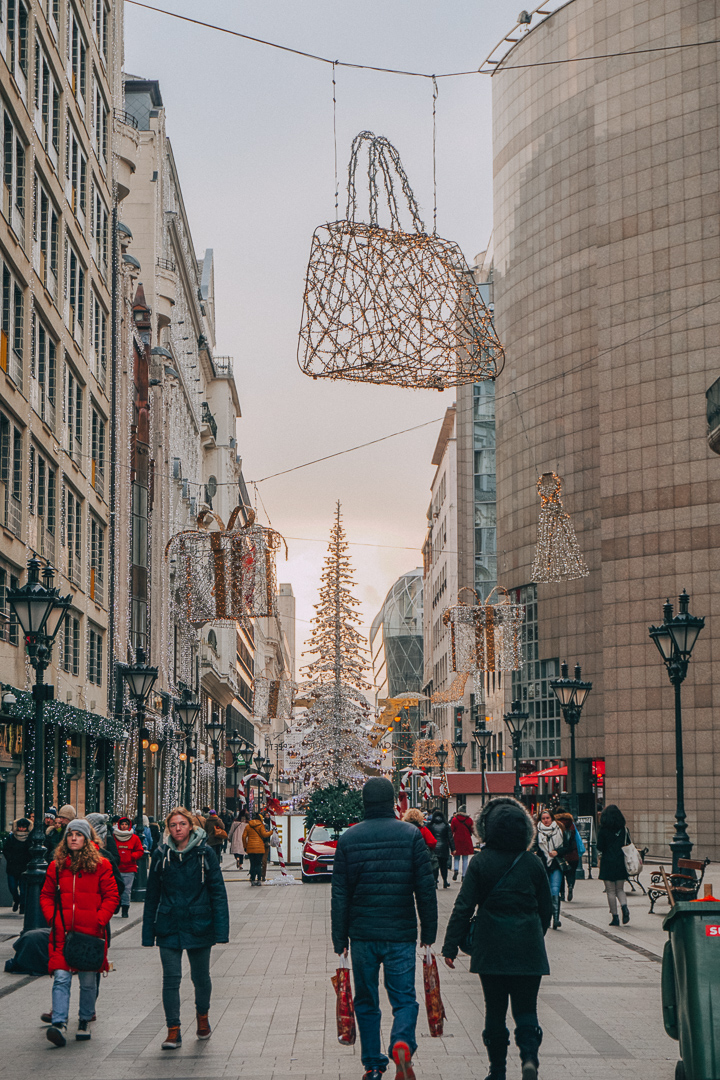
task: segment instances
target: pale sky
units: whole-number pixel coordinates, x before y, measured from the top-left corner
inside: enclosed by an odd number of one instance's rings
[[[125,70],[158,81],[196,250],[215,249],[217,354],[232,354],[243,415],[238,434],[247,482],[429,420],[439,421],[421,430],[258,485],[273,526],[288,538],[290,558],[278,564],[278,580],[291,582],[297,598],[298,653],[308,632],[336,501],[340,499],[354,563],[365,634],[395,578],[420,564],[433,469],[431,459],[445,408],[454,401],[454,392],[413,391],[309,379],[296,365],[305,271],[314,228],[334,218],[332,67],[125,5]],[[522,0],[361,0],[352,4],[317,0],[281,0],[260,4],[237,0],[156,0],[170,10],[334,59],[436,73],[476,69],[498,41],[514,27]],[[460,244],[469,263],[487,244],[492,224],[491,79],[478,75],[440,80],[437,107],[438,234]],[[336,73],[338,163],[341,218],[344,214],[347,162],[353,137],[364,128],[384,135],[397,147],[429,230],[432,225],[432,85],[429,80],[339,68]]]

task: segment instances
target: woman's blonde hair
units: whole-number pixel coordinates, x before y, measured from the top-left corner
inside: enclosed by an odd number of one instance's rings
[[[68,856],[71,861],[70,870],[74,874],[79,871],[94,873],[104,857],[97,848],[100,843],[99,836],[91,825],[91,839],[83,837],[84,841],[83,847],[77,851],[69,849],[67,842],[67,828],[55,850],[54,859],[57,865],[58,874]]]
[[[177,806],[168,813],[165,820],[165,827],[169,830],[171,819],[175,816],[182,816],[190,823],[191,830],[197,827],[197,822],[193,814],[184,807],[180,806]]]
[[[425,817],[421,810],[414,808],[410,808],[404,813],[402,820],[420,826],[425,825]]]

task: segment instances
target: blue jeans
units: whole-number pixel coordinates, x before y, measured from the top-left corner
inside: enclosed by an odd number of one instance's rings
[[[182,950],[160,946],[160,955],[163,972],[162,999],[168,1027],[180,1025],[180,987],[182,976]],[[210,972],[211,946],[186,950],[190,966],[191,979],[194,987],[196,1012],[203,1015],[209,1013],[212,986]]]
[[[8,887],[14,904],[16,903],[24,905],[25,895],[25,881],[23,877],[16,877],[8,873],[7,876]]]
[[[382,963],[384,970],[384,983],[393,1012],[393,1022],[390,1040],[390,1049],[398,1041],[407,1043],[413,1055],[417,1048],[415,1036],[418,1008],[415,992],[416,943],[412,942],[351,941],[351,953],[354,987],[354,1004],[361,1045],[361,1060],[365,1069],[379,1068],[384,1071],[389,1063],[388,1057],[381,1052],[381,1011],[379,1005],[379,970]]]
[[[64,970],[55,970],[52,993],[52,1023],[67,1023],[68,1019],[72,978],[72,972]],[[93,971],[79,971],[77,974],[80,988],[79,1009],[79,1020],[90,1020],[94,1014],[97,994],[97,973]]]
[[[558,868],[551,870],[549,877],[551,895],[555,897],[559,896],[563,877],[562,871]]]
[[[464,879],[465,873],[466,875],[469,856],[467,855],[460,855],[454,854],[454,872],[457,873],[460,867],[462,859],[462,873],[461,877]]]

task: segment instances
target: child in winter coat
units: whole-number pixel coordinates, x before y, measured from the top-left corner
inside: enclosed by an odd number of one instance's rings
[[[47,1038],[57,1047],[65,1046],[71,987],[73,971],[65,958],[66,931],[99,937],[105,940],[103,961],[99,970],[107,971],[107,926],[118,905],[118,890],[109,861],[100,854],[91,825],[85,819],[75,819],[69,822],[65,835],[56,848],[53,861],[49,865],[40,896],[40,906],[50,928],[48,972],[54,975],[52,998],[52,1024],[47,1030]],[[91,1038],[89,1024],[94,1014],[98,980],[96,971],[77,971],[80,988],[79,1019],[76,1040],[85,1041]]]

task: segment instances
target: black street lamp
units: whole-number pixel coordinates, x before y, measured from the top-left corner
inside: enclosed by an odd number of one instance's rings
[[[441,744],[440,748],[435,751],[435,755],[439,763],[441,771],[444,771],[445,765],[448,755],[448,751],[443,747],[445,746]]]
[[[465,771],[463,763],[463,756],[468,744],[462,741],[457,741],[452,743],[452,747],[454,752],[456,763],[456,768],[458,772]]]
[[[484,807],[486,798],[485,783],[486,761],[487,752],[492,738],[492,732],[485,725],[478,723],[472,734],[476,744],[480,752],[481,764],[481,774],[482,804]]]
[[[210,737],[213,750],[214,766],[214,810],[219,814],[219,782],[218,761],[220,738],[224,730],[224,725],[220,719],[218,714],[211,713],[211,719],[206,722],[206,730]]]
[[[240,736],[238,730],[233,730],[230,736],[226,738],[227,745],[233,757],[234,800],[234,809],[237,814],[239,810],[238,801],[238,755],[240,750],[243,745],[243,740]]]
[[[558,699],[565,723],[569,724],[571,735],[570,790],[570,811],[574,819],[578,817],[578,802],[576,778],[576,754],[575,729],[580,720],[583,706],[592,688],[592,682],[581,680],[581,666],[576,663],[574,678],[568,678],[568,664],[564,661],[561,667],[561,674],[560,678],[550,681],[550,686]]]
[[[145,651],[139,648],[136,652],[136,663],[122,669],[123,677],[127,683],[129,693],[135,704],[138,733],[137,808],[135,831],[144,847],[144,827],[143,823],[145,774],[145,750],[148,744],[147,733],[145,729],[145,705],[149,694],[157,678],[158,669],[145,664]],[[144,900],[147,882],[147,862],[144,856],[139,862],[132,891],[132,900]]]
[[[520,756],[522,736],[529,714],[520,710],[521,702],[517,700],[512,702],[511,712],[504,715],[503,719],[511,734],[515,773],[514,797],[520,800],[522,795],[520,783]]]
[[[649,627],[649,634],[660,652],[675,693],[676,819],[675,834],[670,844],[673,858],[673,873],[678,873],[678,860],[690,858],[693,845],[688,836],[684,800],[684,770],[681,701],[681,685],[686,676],[692,650],[705,622],[704,618],[689,615],[689,597],[684,589],[679,598],[679,613],[673,617],[673,606],[668,600],[663,607],[664,621],[662,625]]]
[[[185,785],[185,805],[188,810],[192,810],[192,737],[197,719],[201,710],[201,703],[196,700],[188,689],[183,689],[181,701],[175,703],[175,710],[182,730],[186,738]]]
[[[25,907],[23,931],[41,928],[47,925],[40,909],[39,897],[47,869],[44,829],[44,773],[45,751],[43,701],[53,699],[53,687],[44,683],[44,673],[50,663],[52,645],[61,627],[71,603],[71,596],[60,597],[59,590],[53,587],[53,569],[48,563],[43,572],[43,584],[39,581],[40,563],[36,557],[29,559],[27,584],[19,588],[7,590],[6,597],[21,627],[29,660],[35,671],[36,678],[33,693],[35,703],[33,763],[34,796],[33,801],[34,825],[30,843],[30,860],[25,875]],[[29,736],[31,726],[29,721],[25,729]]]

